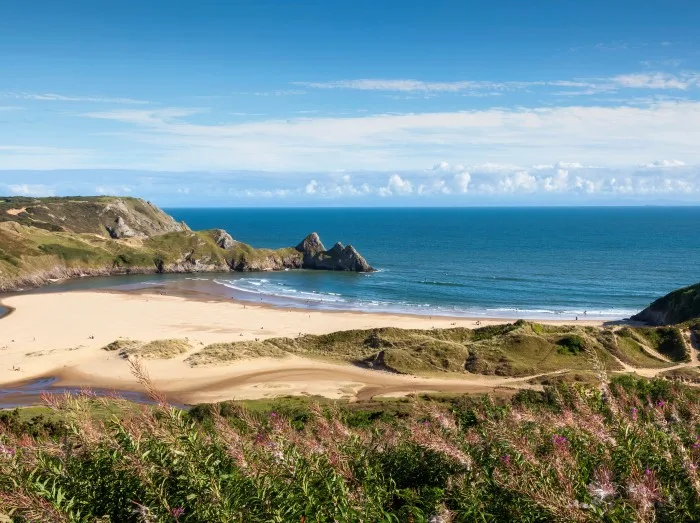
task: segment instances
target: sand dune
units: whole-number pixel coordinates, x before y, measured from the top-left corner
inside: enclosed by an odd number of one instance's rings
[[[480,392],[508,384],[513,379],[477,376],[461,379],[431,379],[403,376],[294,357],[248,360],[221,367],[192,368],[182,361],[191,353],[210,343],[327,333],[341,330],[383,327],[420,328],[475,327],[475,319],[277,309],[222,300],[190,299],[169,295],[94,291],[19,295],[4,299],[3,304],[16,310],[0,321],[0,385],[43,376],[57,376],[61,385],[137,390],[138,385],[130,373],[128,363],[114,353],[101,350],[103,346],[121,337],[147,341],[169,338],[188,338],[194,349],[171,360],[149,360],[145,366],[158,387],[181,402],[201,402],[235,398],[252,398],[288,394],[316,394],[332,397],[365,397],[376,394],[398,394],[421,391]],[[482,325],[502,323],[506,320],[480,320]],[[601,322],[589,321],[584,324],[596,325]]]

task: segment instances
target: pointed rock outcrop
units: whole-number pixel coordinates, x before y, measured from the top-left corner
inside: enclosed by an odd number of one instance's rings
[[[321,241],[319,235],[315,232],[310,234],[296,246],[296,250],[305,254],[315,255],[325,251],[325,247]]]
[[[296,250],[303,254],[302,268],[320,270],[350,271],[357,272],[371,272],[374,270],[360,254],[355,248],[350,245],[345,247],[339,242],[334,245],[331,249],[326,250],[317,233],[312,233],[296,246]]]
[[[129,227],[121,216],[118,216],[112,226],[105,226],[111,238],[116,239],[128,238],[136,236],[136,233]]]
[[[221,248],[227,250],[233,247],[237,242],[233,238],[226,230],[222,229],[214,229],[214,240],[217,245]]]

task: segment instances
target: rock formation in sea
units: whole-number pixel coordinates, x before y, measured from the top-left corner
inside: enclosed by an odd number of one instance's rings
[[[302,267],[308,269],[362,272],[372,272],[374,270],[353,246],[349,245],[345,247],[339,242],[334,245],[331,249],[326,250],[317,233],[314,232],[306,237],[303,241],[296,246],[296,250],[303,254]]]

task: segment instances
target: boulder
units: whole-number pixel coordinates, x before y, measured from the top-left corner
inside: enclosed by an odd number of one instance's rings
[[[226,230],[222,229],[214,229],[214,239],[216,244],[221,248],[226,250],[232,248],[237,242],[233,238]]]
[[[136,236],[136,233],[129,227],[121,216],[118,216],[112,226],[105,226],[111,238],[116,239],[128,238]]]

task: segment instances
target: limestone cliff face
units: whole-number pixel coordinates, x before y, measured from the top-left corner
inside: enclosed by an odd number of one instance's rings
[[[334,245],[330,250],[326,250],[317,233],[314,232],[305,238],[295,249],[303,254],[303,258],[302,267],[308,269],[362,272],[371,272],[375,271],[360,254],[355,248],[350,245],[345,247],[339,242]]]
[[[676,290],[663,297],[656,300],[646,308],[636,315],[632,316],[632,320],[646,323],[654,326],[677,324],[693,319],[700,318],[700,283]]]
[[[230,271],[268,271],[300,268],[364,272],[374,270],[353,247],[337,244],[327,252],[317,234],[311,234],[296,247],[276,249],[257,249],[236,240],[225,230],[192,231],[149,203],[139,199],[106,197],[82,198],[0,198],[0,293],[39,286],[55,280],[85,276],[137,273],[223,272]]]

